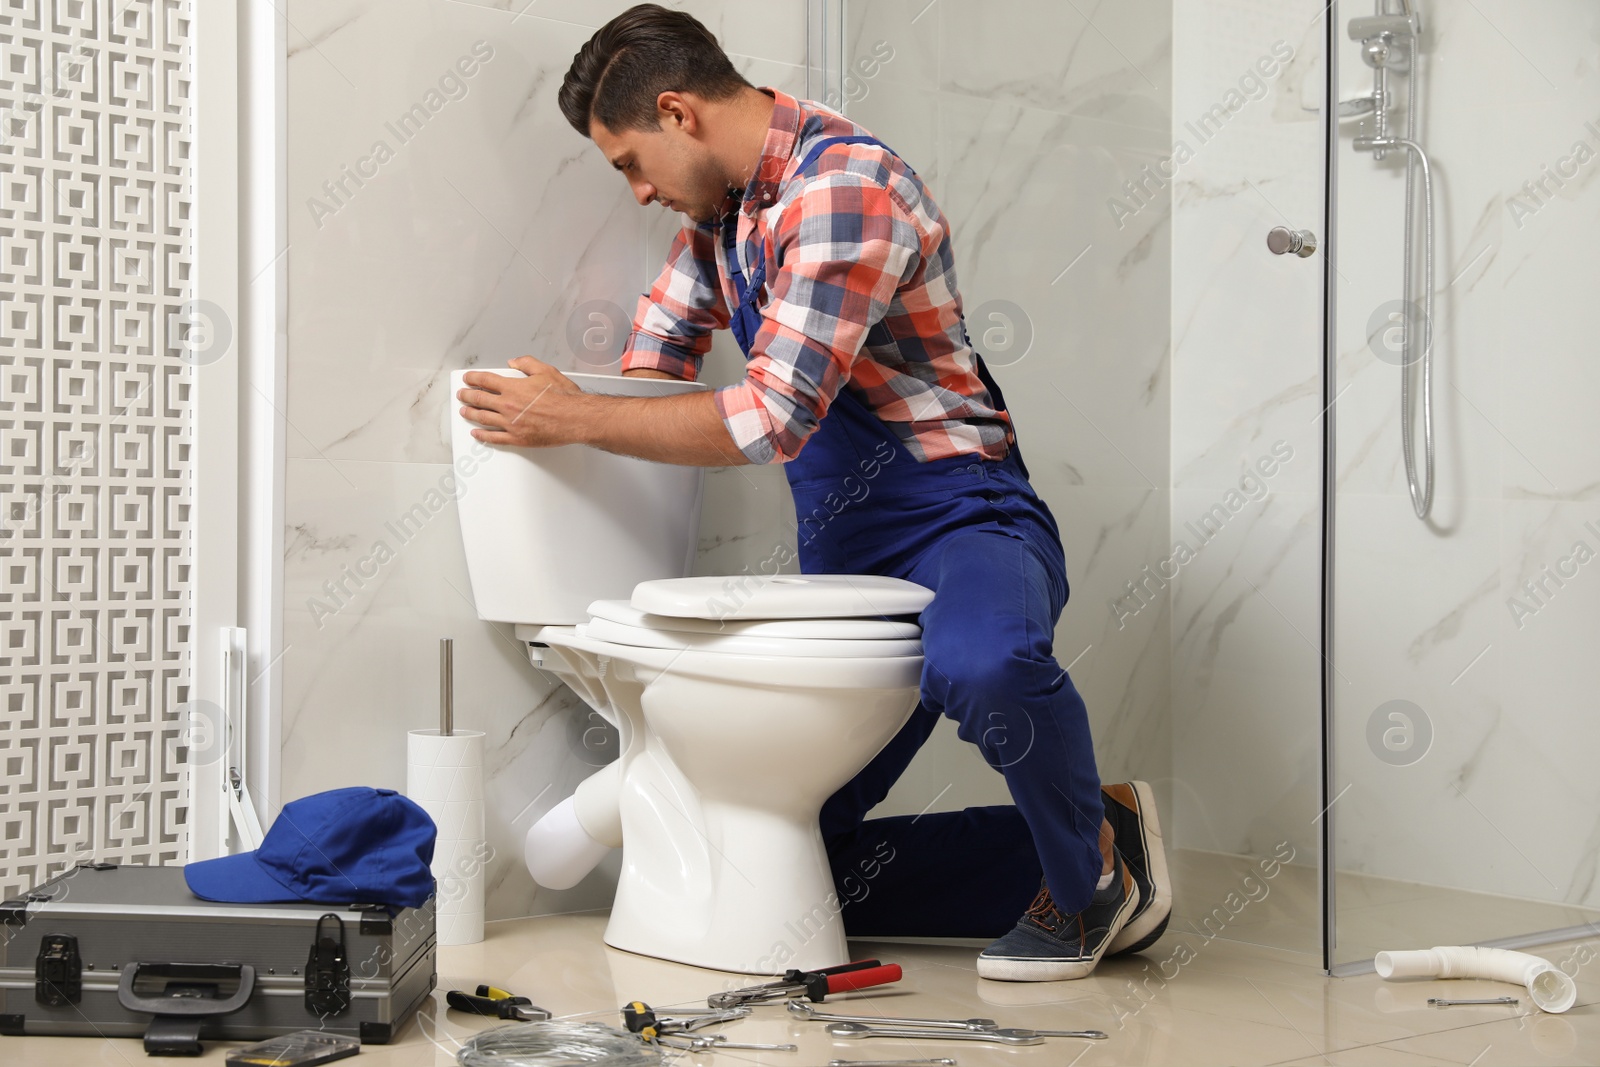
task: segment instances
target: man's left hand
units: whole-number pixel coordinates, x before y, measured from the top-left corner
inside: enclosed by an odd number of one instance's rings
[[[509,366],[526,374],[522,379],[485,371],[470,372],[462,378],[466,386],[456,396],[463,404],[461,415],[482,427],[471,431],[474,438],[490,444],[545,447],[569,444],[578,440],[579,417],[588,398],[576,384],[553,367],[528,355],[509,361]]]

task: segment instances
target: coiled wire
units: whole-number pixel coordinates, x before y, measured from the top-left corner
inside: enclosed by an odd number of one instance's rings
[[[600,1023],[547,1021],[514,1024],[486,1031],[467,1041],[456,1055],[459,1067],[657,1067],[663,1058],[659,1047],[645,1042],[638,1036]]]

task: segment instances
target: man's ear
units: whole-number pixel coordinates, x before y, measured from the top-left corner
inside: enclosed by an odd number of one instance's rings
[[[658,111],[658,120],[663,129],[678,127],[684,132],[693,135],[697,129],[697,116],[694,108],[688,99],[680,92],[668,90],[658,95],[657,103]]]

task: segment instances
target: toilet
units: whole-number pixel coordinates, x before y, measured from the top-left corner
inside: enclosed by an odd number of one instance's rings
[[[687,576],[694,559],[703,472],[579,447],[528,449],[484,446],[469,435],[473,425],[452,412],[451,441],[462,483],[458,511],[474,599],[481,619],[511,624],[534,665],[557,676],[619,731],[620,755],[539,820],[528,832],[525,860],[539,885],[558,889],[573,886],[615,847],[622,847],[622,868],[604,941],[615,948],[699,967],[758,974],[833,966],[849,961],[839,906],[817,822],[822,803],[870,761],[906,722],[918,701],[922,656],[916,617],[932,598],[931,590],[899,579],[866,575],[779,575]],[[667,395],[707,388],[693,382],[569,373],[585,391],[634,396]],[[451,396],[464,386],[457,371]]]

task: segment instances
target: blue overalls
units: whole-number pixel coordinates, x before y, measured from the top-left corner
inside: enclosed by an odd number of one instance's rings
[[[856,935],[997,937],[1010,930],[1034,897],[1043,871],[1059,909],[1069,913],[1087,907],[1102,865],[1098,839],[1103,810],[1085,705],[1052,652],[1054,625],[1070,595],[1058,527],[1049,509],[1033,490],[1017,446],[1000,462],[967,454],[919,463],[888,426],[855,397],[848,385],[841,389],[798,455],[784,466],[796,507],[801,572],[879,574],[907,579],[936,591],[920,618],[924,656],[920,704],[900,733],[822,808],[821,821],[848,932]],[[958,722],[958,736],[978,746],[986,761],[1004,775],[1015,804],[863,821],[908,765],[943,713]],[[765,242],[757,247],[748,284],[737,253],[737,214],[721,224],[730,275],[739,300],[729,323],[747,360],[760,325],[766,274]],[[797,173],[808,174],[824,150],[842,143],[882,143],[869,136],[829,137],[812,145]],[[977,371],[1001,410],[1005,400],[979,357]]]

